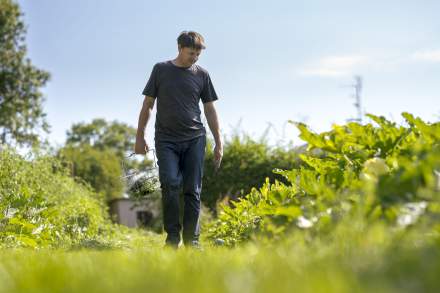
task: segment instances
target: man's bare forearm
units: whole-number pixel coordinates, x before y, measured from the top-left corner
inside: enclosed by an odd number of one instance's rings
[[[220,130],[218,118],[215,108],[213,108],[206,112],[205,111],[205,116],[206,116],[209,127],[214,137],[214,138],[216,145],[221,146],[222,144],[220,133]]]
[[[148,100],[145,100],[142,108],[139,115],[138,125],[137,132],[137,137],[142,138],[144,138],[145,134],[145,131],[146,127],[151,115],[151,109],[148,104],[147,101]]]

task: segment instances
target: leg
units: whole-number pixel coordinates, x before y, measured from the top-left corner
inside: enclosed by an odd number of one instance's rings
[[[206,136],[202,136],[189,142],[184,151],[185,151],[183,158],[183,181],[184,203],[183,232],[183,240],[185,245],[190,244],[194,241],[197,242],[199,238],[200,231],[199,222],[199,218],[201,202],[200,195],[201,195],[203,170],[205,152],[206,140]]]
[[[175,144],[167,142],[156,142],[156,151],[159,168],[159,177],[161,185],[162,193],[163,220],[164,228],[167,233],[166,243],[176,248],[180,241],[180,234],[181,226],[179,220],[179,196],[182,177],[179,167],[179,157],[178,148]]]

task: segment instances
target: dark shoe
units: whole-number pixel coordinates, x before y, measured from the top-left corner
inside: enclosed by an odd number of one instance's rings
[[[176,250],[178,249],[179,245],[174,243],[167,243],[163,246],[166,248],[170,248]]]
[[[191,248],[195,250],[201,251],[205,251],[204,250],[200,244],[199,241],[192,241],[184,245],[187,246],[185,247]]]
[[[175,249],[177,250],[179,246],[180,240],[179,242],[175,241],[170,241],[172,240],[167,239],[165,244],[165,248],[166,247],[170,248]]]
[[[167,247],[173,248],[174,249],[178,249],[179,245],[181,241],[179,236],[170,235],[168,234],[166,238],[165,245]]]

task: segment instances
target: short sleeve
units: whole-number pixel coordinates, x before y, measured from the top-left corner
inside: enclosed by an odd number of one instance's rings
[[[215,90],[210,77],[209,74],[206,74],[203,88],[200,95],[201,99],[203,103],[211,102],[217,100],[218,100],[218,98]]]
[[[158,89],[158,64],[155,64],[152,70],[151,74],[147,83],[142,93],[143,95],[148,96],[155,98],[156,98]]]

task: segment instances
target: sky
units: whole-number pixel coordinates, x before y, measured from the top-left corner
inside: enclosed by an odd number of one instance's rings
[[[36,66],[51,73],[51,79],[42,90],[46,99],[44,106],[51,129],[49,140],[54,145],[62,145],[66,138],[66,131],[75,123],[90,122],[95,118],[124,122],[137,128],[139,114],[144,98],[141,94],[155,63],[177,57],[177,37],[183,30],[195,30],[204,36],[207,48],[201,54],[198,64],[208,70],[219,98],[215,103],[222,133],[229,137],[238,128],[259,140],[267,128],[271,127],[267,138],[269,144],[302,143],[294,126],[288,120],[306,122],[314,131],[328,131],[334,122],[340,124],[358,116],[354,104],[354,74],[362,77],[361,105],[364,112],[383,116],[402,124],[401,112],[408,111],[431,122],[440,120],[440,1],[423,0],[419,1],[355,1],[303,0],[241,1],[237,0],[205,1],[78,0],[74,1],[40,0],[19,0],[27,27],[26,41],[29,57]],[[155,108],[146,129],[146,144],[154,145]]]

